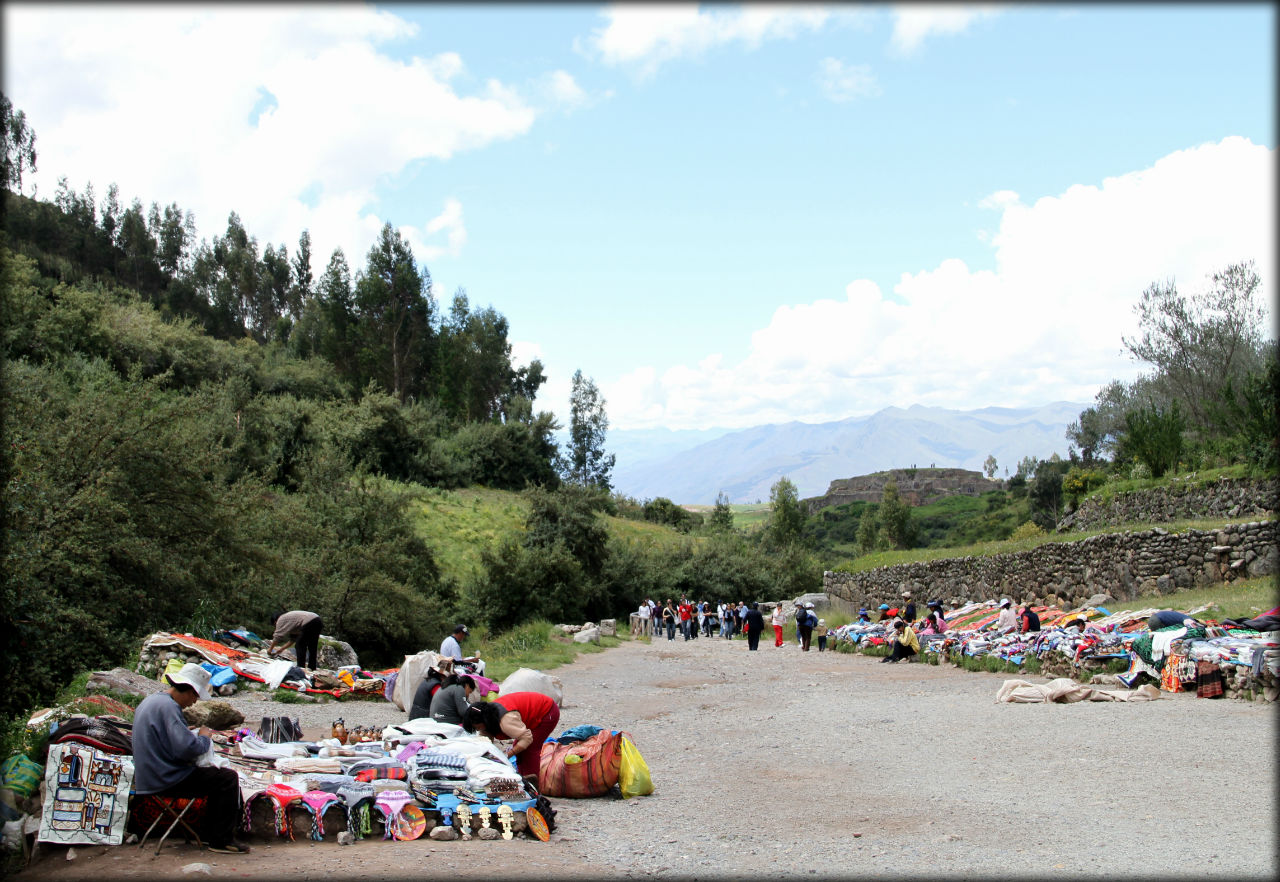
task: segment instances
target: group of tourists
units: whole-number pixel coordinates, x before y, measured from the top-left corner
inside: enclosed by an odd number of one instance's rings
[[[702,636],[718,636],[725,639],[744,637],[757,642],[764,627],[763,618],[756,602],[721,602],[714,605],[704,600],[696,601],[683,596],[678,603],[669,598],[663,606],[647,598],[640,604],[637,615],[639,621],[637,632],[645,636],[657,636],[665,632],[668,640],[674,640],[677,632],[687,641]],[[749,648],[757,648],[753,643]]]

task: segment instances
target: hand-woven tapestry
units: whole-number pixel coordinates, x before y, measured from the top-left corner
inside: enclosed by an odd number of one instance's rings
[[[132,757],[104,752],[84,744],[71,741],[50,745],[45,776],[46,789],[39,835],[39,841],[66,844],[120,845],[123,841],[128,811],[128,803],[133,777]]]

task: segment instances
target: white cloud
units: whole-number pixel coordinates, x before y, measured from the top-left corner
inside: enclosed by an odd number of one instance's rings
[[[835,58],[828,57],[819,61],[818,83],[824,93],[830,100],[841,103],[858,98],[879,96],[882,90],[868,65],[847,65]]]
[[[585,51],[609,65],[635,67],[643,77],[652,75],[662,63],[679,58],[700,56],[712,48],[737,43],[748,49],[758,48],[765,40],[794,38],[803,32],[820,30],[829,18],[829,13],[820,7],[755,5],[703,9],[695,4],[656,4],[652,5],[617,5],[604,10],[605,25],[595,30],[586,42]]]
[[[528,133],[538,113],[511,88],[493,79],[464,92],[465,64],[455,52],[401,61],[385,52],[386,43],[404,44],[417,29],[393,13],[366,6],[11,6],[5,9],[5,77],[7,93],[27,114],[39,136],[41,193],[52,193],[56,176],[65,175],[78,191],[91,181],[100,194],[114,180],[126,199],[174,201],[195,213],[201,236],[220,234],[232,209],[259,240],[294,244],[301,229],[310,228],[317,253],[325,258],[336,245],[362,255],[386,219],[400,227],[445,233],[444,245],[418,237],[414,252],[455,253],[465,240],[460,204],[448,203],[443,218],[379,217],[377,187],[417,162],[438,160]],[[253,123],[251,112],[266,92],[272,99]]]
[[[915,52],[929,36],[941,34],[951,35],[963,32],[976,20],[996,15],[1001,9],[996,6],[968,6],[948,4],[909,4],[895,7],[892,12],[894,20],[891,47],[896,53],[906,55]]]
[[[828,421],[895,405],[918,403],[965,409],[993,405],[1034,405],[1056,400],[1088,401],[1109,379],[1134,377],[1139,368],[1122,353],[1121,336],[1137,328],[1133,307],[1145,286],[1173,276],[1184,290],[1200,290],[1210,273],[1238,260],[1254,259],[1264,284],[1263,301],[1269,304],[1274,283],[1275,152],[1240,137],[1169,154],[1147,168],[1023,204],[1012,191],[997,191],[982,203],[1002,212],[998,230],[991,238],[995,270],[974,270],[958,259],[944,259],[934,268],[901,275],[890,300],[874,282],[860,278],[849,283],[843,297],[778,307],[769,325],[753,333],[748,357],[733,365],[714,355],[693,366],[637,369],[604,389],[616,428],[662,426],[673,428],[740,427],[791,420]]]

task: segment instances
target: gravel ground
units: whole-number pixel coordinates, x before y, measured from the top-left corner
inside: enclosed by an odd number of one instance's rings
[[[178,845],[157,859],[130,849],[80,849],[85,860],[66,863],[55,849],[24,875],[41,878],[172,876],[194,860],[210,864],[214,875],[277,876],[282,858],[293,877],[401,878],[409,868],[462,878],[644,876],[719,878],[805,876],[830,877],[1131,877],[1275,878],[1278,868],[1276,829],[1276,706],[1174,695],[1155,702],[997,706],[994,697],[1005,676],[920,664],[883,665],[867,657],[767,646],[749,654],[743,641],[677,640],[627,644],[554,671],[566,685],[561,727],[588,723],[628,729],[650,766],[657,792],[646,799],[555,800],[560,825],[551,842],[363,842],[349,848],[313,843],[256,844],[252,855],[233,859]],[[300,717],[309,734],[341,714],[349,724],[384,724],[404,717],[390,704],[279,705],[245,696],[234,700],[252,720],[267,712]]]

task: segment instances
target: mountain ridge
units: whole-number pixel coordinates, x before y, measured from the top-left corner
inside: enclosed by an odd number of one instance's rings
[[[616,492],[639,499],[665,497],[682,504],[711,504],[722,490],[734,504],[768,500],[770,489],[781,476],[791,479],[803,499],[824,494],[832,481],[893,468],[935,466],[980,470],[988,454],[996,456],[1000,475],[1015,469],[1018,461],[1029,454],[1044,459],[1055,452],[1066,455],[1065,429],[1088,404],[1059,401],[1043,405],[1018,408],[990,406],[966,412],[916,404],[907,407],[889,406],[871,414],[823,423],[787,422],[734,430],[703,429],[685,436],[674,430],[611,430],[605,446],[618,455],[612,478]],[[662,443],[646,448],[644,438],[662,438]]]

